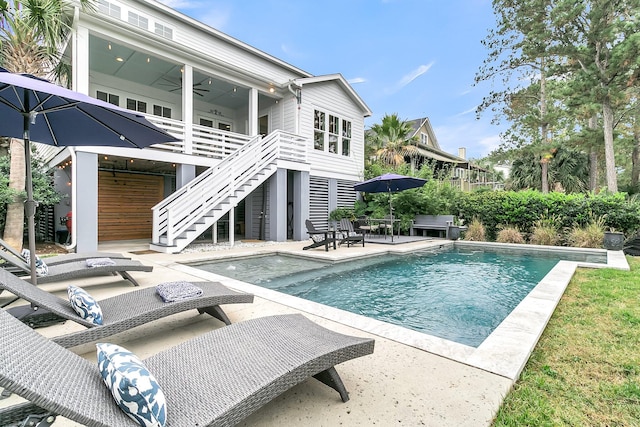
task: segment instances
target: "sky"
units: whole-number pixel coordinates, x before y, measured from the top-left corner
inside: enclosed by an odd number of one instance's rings
[[[492,88],[489,82],[474,85],[474,76],[489,54],[481,43],[495,23],[490,0],[262,0],[160,0],[165,4],[181,12],[285,62],[316,76],[339,73],[347,80],[373,113],[365,122],[365,128],[380,122],[385,115],[397,113],[402,120],[429,117],[441,150],[458,155],[458,147],[466,147],[468,158],[478,159],[485,156],[500,144],[499,135],[505,128],[491,124],[491,113],[485,113],[477,120],[475,109]]]

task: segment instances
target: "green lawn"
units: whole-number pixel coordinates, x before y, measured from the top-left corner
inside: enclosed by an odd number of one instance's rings
[[[607,269],[579,269],[572,280],[513,390],[506,397],[493,426],[640,426],[640,259],[628,257],[631,272]]]

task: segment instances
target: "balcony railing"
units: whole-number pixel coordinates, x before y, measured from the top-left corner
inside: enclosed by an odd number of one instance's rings
[[[152,145],[148,148],[183,154],[187,154],[221,160],[225,158],[247,144],[252,138],[247,135],[226,131],[199,125],[192,125],[191,138],[186,138],[186,127],[184,121],[169,119],[151,115],[146,115],[147,120],[180,140],[177,141]],[[280,155],[281,159],[305,162],[307,158],[305,140],[299,136],[279,131]],[[37,143],[37,156],[46,161],[52,159],[62,148]]]

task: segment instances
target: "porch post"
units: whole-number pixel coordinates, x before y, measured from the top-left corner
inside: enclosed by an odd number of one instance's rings
[[[193,90],[193,66],[186,64],[183,65],[182,82],[182,119],[185,127],[184,138],[184,146],[185,154],[192,154],[193,150]]]
[[[308,171],[295,171],[293,175],[293,239],[299,241],[308,239],[308,236],[306,232],[305,220],[309,218],[309,196],[310,176]]]
[[[72,87],[74,91],[84,94],[89,94],[89,31],[87,27],[78,25],[77,29],[72,33]]]
[[[281,242],[287,240],[287,170],[279,168],[273,176],[269,180],[269,201],[268,210],[269,240]]]
[[[75,186],[75,192],[74,196],[79,203],[74,203],[74,210],[72,213],[73,231],[76,244],[76,252],[80,253],[85,252],[95,252],[98,248],[98,155],[94,153],[77,152],[75,161],[73,167],[76,168],[76,174],[74,182]],[[81,195],[81,200],[77,199],[78,195]]]
[[[196,170],[195,165],[185,164],[176,164],[176,188],[178,189],[183,187],[196,177]]]
[[[248,113],[248,136],[254,136],[258,135],[259,130],[258,119],[258,90],[255,88],[249,88]]]

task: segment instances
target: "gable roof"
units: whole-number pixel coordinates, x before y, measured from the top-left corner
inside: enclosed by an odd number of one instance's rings
[[[371,116],[372,112],[359,95],[354,91],[352,87],[340,73],[332,74],[310,77],[296,79],[291,82],[300,87],[304,86],[306,84],[322,83],[334,81],[344,90],[355,103],[359,105],[363,112],[365,117]]]

